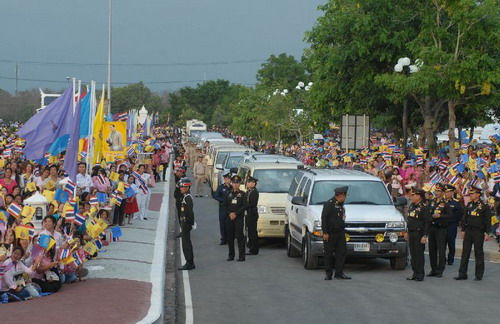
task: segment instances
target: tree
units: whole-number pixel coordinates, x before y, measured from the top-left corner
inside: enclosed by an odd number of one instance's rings
[[[156,94],[152,93],[150,89],[141,82],[135,84],[131,84],[124,87],[116,88],[112,88],[111,113],[118,113],[125,112],[132,109],[140,109],[143,105],[147,108],[149,112],[156,111],[162,111],[164,108],[161,97]]]
[[[313,84],[310,101],[312,118],[323,127],[327,126],[328,122],[340,119],[340,114],[349,113],[377,114],[395,108],[394,103],[387,98],[388,90],[374,82],[375,77],[390,70],[398,58],[408,53],[406,46],[419,32],[412,17],[414,13],[408,9],[413,7],[411,0],[358,0],[331,0],[318,8],[325,13],[317,21],[312,30],[306,33],[306,40],[311,46],[305,50],[304,62],[308,70],[311,71]]]
[[[272,55],[268,58],[266,63],[262,64],[261,68],[257,73],[257,79],[259,83],[257,87],[265,88],[269,90],[280,89],[291,89],[295,87],[299,81],[305,82],[309,78],[306,72],[304,65],[296,60],[293,56],[283,53],[278,56]]]

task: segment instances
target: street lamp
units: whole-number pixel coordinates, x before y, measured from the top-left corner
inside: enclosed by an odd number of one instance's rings
[[[409,76],[414,73],[418,72],[421,67],[424,63],[419,59],[415,60],[415,64],[411,66],[411,61],[408,57],[404,57],[399,59],[397,63],[394,67],[394,71],[398,73],[404,73],[404,75]],[[403,108],[403,152],[406,158],[407,152],[407,145],[408,113],[408,100],[405,100]]]

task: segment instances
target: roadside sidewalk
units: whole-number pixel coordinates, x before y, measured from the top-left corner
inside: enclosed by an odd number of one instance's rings
[[[60,291],[52,295],[25,302],[11,303],[0,306],[0,312],[4,318],[13,319],[19,323],[32,321],[34,314],[45,314],[37,319],[37,323],[57,323],[63,321],[86,324],[90,322],[99,321],[110,323],[136,323],[142,320],[145,324],[155,322],[161,315],[161,307],[156,306],[163,304],[164,255],[160,255],[165,249],[165,233],[158,240],[157,233],[157,228],[161,228],[162,222],[168,215],[168,208],[169,182],[158,182],[153,190],[146,221],[132,220],[132,224],[121,227],[123,235],[119,241],[112,242],[107,246],[103,247],[96,258],[86,262],[85,267],[90,271],[86,281],[73,284],[65,284]],[[160,210],[163,204],[166,199],[167,212],[160,220]],[[158,295],[158,283],[161,291]]]

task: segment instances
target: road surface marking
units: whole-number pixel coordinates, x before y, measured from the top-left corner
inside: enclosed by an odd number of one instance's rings
[[[192,297],[190,284],[189,277],[189,271],[182,271],[183,273],[183,282],[185,301],[185,324],[193,324],[194,320],[193,315],[193,310]],[[186,260],[182,252],[182,240],[180,244],[180,245],[182,264],[186,264]]]

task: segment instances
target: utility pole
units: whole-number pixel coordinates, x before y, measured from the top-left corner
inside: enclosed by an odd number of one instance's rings
[[[107,111],[108,115],[111,114],[111,57],[112,45],[111,47],[112,39],[112,0],[109,0],[109,17],[108,21],[109,25],[108,26],[108,78],[107,83],[108,91],[107,95],[108,103],[108,107]]]
[[[16,76],[15,87],[15,94],[17,97],[18,91],[18,87],[19,71],[19,66],[17,61],[16,63],[16,67],[15,72]]]

